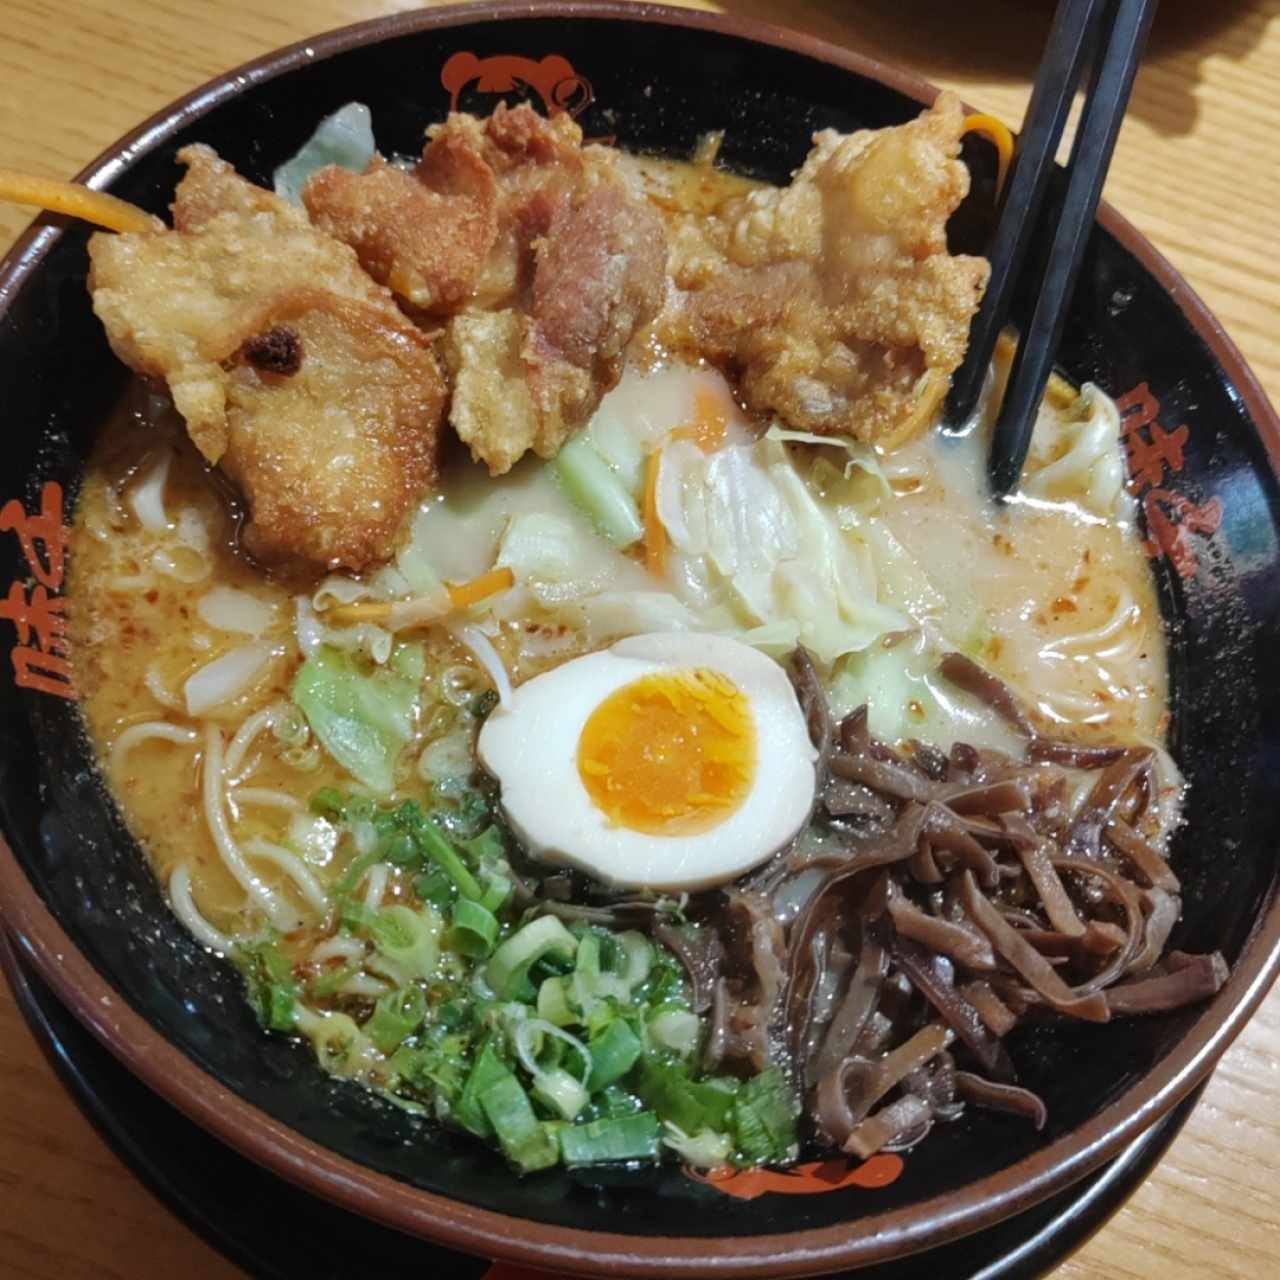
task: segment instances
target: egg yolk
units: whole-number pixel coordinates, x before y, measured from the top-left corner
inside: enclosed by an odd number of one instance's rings
[[[700,669],[650,674],[616,690],[597,706],[584,726],[578,745],[578,770],[591,801],[616,825],[645,834],[676,836],[702,833],[720,824],[740,806],[751,787],[756,767],[756,729],[747,696],[722,673]]]

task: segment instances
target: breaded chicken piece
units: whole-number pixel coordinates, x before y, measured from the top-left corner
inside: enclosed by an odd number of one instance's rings
[[[660,323],[660,333],[672,345],[711,358],[737,374],[749,407],[781,416],[793,428],[849,436],[892,449],[928,424],[966,350],[969,325],[989,275],[986,260],[948,254],[945,223],[968,191],[968,172],[959,158],[963,113],[958,98],[944,93],[933,108],[905,126],[846,135],[824,130],[790,186],[756,190],[727,202],[709,219],[684,222],[673,244],[673,275],[680,292]]]
[[[532,296],[521,351],[543,435],[554,439],[555,451],[596,408],[603,390],[615,384],[621,375],[624,352],[633,335],[658,314],[666,293],[666,240],[656,216],[615,183],[603,183],[586,191],[578,200],[557,209],[547,233],[536,247]],[[534,444],[541,457],[550,455]]]
[[[365,269],[412,305],[447,319],[445,351],[454,380],[450,419],[459,436],[494,475],[503,474],[529,449],[548,459],[583,424],[620,373],[623,350],[634,333],[657,315],[665,293],[666,244],[663,223],[624,176],[609,148],[583,145],[580,129],[566,114],[547,119],[527,107],[500,107],[485,121],[458,113],[428,131],[428,144],[412,176],[377,161],[361,176],[325,168],[311,178],[302,196],[316,223],[355,248]]]
[[[493,172],[470,148],[442,146],[435,149],[436,190],[412,175],[377,158],[364,174],[329,165],[309,178],[302,199],[316,226],[352,246],[369,274],[422,311],[453,309],[471,298],[497,236],[497,184]]]
[[[208,147],[192,146],[178,154],[189,170],[175,193],[173,230],[146,234],[96,235],[90,241],[90,285],[95,309],[119,358],[142,374],[165,378],[197,448],[241,487],[250,513],[243,535],[246,548],[265,561],[303,560],[324,568],[362,569],[391,556],[406,514],[435,478],[438,429],[446,393],[443,379],[427,338],[400,313],[391,296],[364,273],[351,249],[311,227],[303,212],[240,177]]]
[[[505,474],[531,448],[543,457],[553,457],[561,442],[555,429],[543,436],[542,419],[533,400],[521,354],[526,319],[514,308],[486,312],[478,308],[464,311],[450,321],[445,331],[444,355],[453,380],[450,421],[461,440],[471,445],[474,457],[487,463],[493,475]]]

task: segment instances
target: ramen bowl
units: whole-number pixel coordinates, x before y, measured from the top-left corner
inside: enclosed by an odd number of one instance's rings
[[[1201,1082],[1264,995],[1280,964],[1280,908],[1276,901],[1280,798],[1265,778],[1280,749],[1280,682],[1269,656],[1280,609],[1280,424],[1238,352],[1175,270],[1112,209],[1101,212],[1057,359],[1071,382],[1093,381],[1116,398],[1169,641],[1173,719],[1169,743],[1191,786],[1171,857],[1185,892],[1173,947],[1223,953],[1232,966],[1228,983],[1205,1005],[1115,1024],[1019,1027],[1016,1051],[1022,1081],[1045,1099],[1050,1120],[1040,1134],[1013,1117],[975,1111],[937,1131],[888,1175],[836,1164],[758,1177],[748,1188],[691,1177],[678,1167],[561,1171],[519,1178],[496,1158],[319,1069],[309,1048],[259,1030],[234,968],[205,950],[180,926],[100,779],[67,680],[54,607],[65,573],[59,523],[72,508],[83,460],[127,380],[89,306],[85,227],[44,217],[21,239],[0,268],[0,395],[9,428],[0,525],[0,581],[15,583],[4,607],[13,678],[0,681],[0,801],[6,845],[0,852],[0,905],[20,951],[96,1035],[157,1093],[242,1153],[302,1188],[397,1229],[457,1248],[568,1273],[649,1276],[804,1276],[865,1265],[942,1244],[1017,1213],[1103,1164]],[[749,176],[783,182],[804,157],[815,129],[879,127],[909,119],[936,91],[911,76],[827,44],[732,18],[634,5],[522,3],[435,10],[366,23],[277,52],[219,78],[148,121],[85,169],[81,180],[163,214],[178,176],[175,152],[203,140],[259,183],[333,110],[354,98],[371,106],[384,152],[413,152],[425,126],[452,108],[488,112],[501,100],[572,113],[587,134],[637,150],[684,158],[708,130],[724,130],[721,164]],[[968,142],[975,187],[950,229],[958,247],[980,252],[991,223],[995,164],[980,142]]]

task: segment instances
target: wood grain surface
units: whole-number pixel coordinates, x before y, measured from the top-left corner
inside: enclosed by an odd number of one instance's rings
[[[1280,0],[1164,0],[1107,188],[1109,198],[1181,269],[1239,344],[1274,402],[1280,400],[1280,95]],[[206,79],[274,47],[330,28],[416,6],[403,0],[5,0],[0,5],[0,165],[65,178],[145,116]],[[127,1171],[65,1094],[23,1023],[6,988],[0,991],[0,1276],[44,1280],[96,1278],[226,1280],[242,1274],[182,1225]],[[1276,992],[1222,1062],[1194,1116],[1157,1171],[1109,1225],[1055,1274],[1063,1280],[1258,1278],[1280,1273],[1280,996]],[[716,7],[798,28],[913,68],[1012,123],[1019,121],[1053,4],[1048,0],[726,0]],[[28,221],[19,209],[0,207],[0,251]]]

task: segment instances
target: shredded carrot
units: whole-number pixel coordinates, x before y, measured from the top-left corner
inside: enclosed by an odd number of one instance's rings
[[[965,117],[962,126],[962,133],[976,132],[995,145],[998,154],[997,191],[1002,191],[1014,151],[1014,142],[1012,134],[1006,125],[996,117],[986,114],[975,113]]]
[[[724,397],[710,386],[702,385],[696,389],[693,421],[673,431],[670,438],[691,440],[705,453],[714,452],[723,446],[727,434],[728,412]]]
[[[661,448],[657,448],[649,455],[647,467],[643,503],[644,539],[645,561],[647,569],[656,576],[664,576],[667,568],[668,542],[666,530],[658,515],[657,506],[657,490],[661,465]]]
[[[160,220],[134,205],[109,194],[98,192],[84,185],[30,175],[0,167],[0,200],[42,208],[48,211],[75,217],[114,231],[137,232],[162,230],[164,225]]]
[[[393,606],[391,602],[359,602],[336,606],[324,612],[322,616],[324,621],[347,625],[367,622],[378,624],[388,620]]]
[[[495,568],[468,581],[459,583],[446,583],[451,605],[456,609],[465,608],[512,587],[515,581],[513,570],[509,567]]]
[[[468,581],[448,584],[439,604],[432,595],[418,600],[368,601],[339,605],[327,610],[323,615],[324,621],[345,625],[367,622],[377,624],[392,624],[398,627],[417,625],[437,619],[450,610],[461,610],[514,586],[514,573],[510,567],[500,567],[488,571]],[[415,606],[423,606],[422,611],[414,618]],[[447,595],[447,606],[442,598]]]

